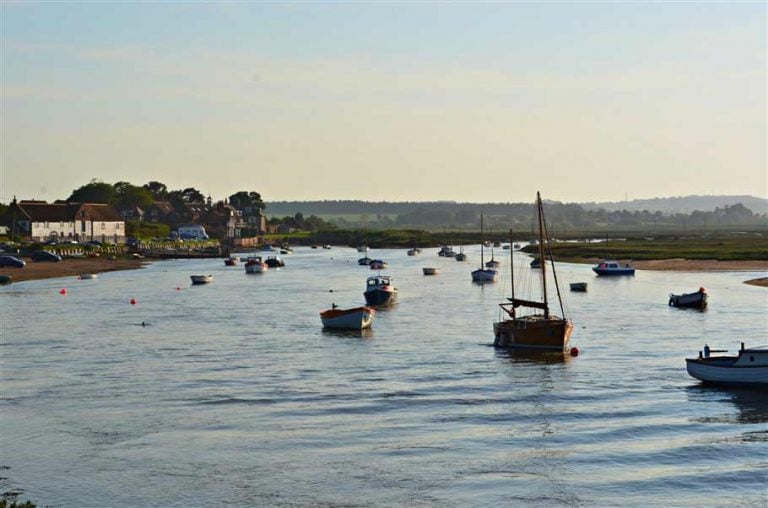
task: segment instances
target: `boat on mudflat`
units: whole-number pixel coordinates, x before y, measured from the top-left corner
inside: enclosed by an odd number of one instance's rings
[[[686,359],[686,368],[689,375],[707,384],[725,386],[750,386],[768,389],[768,345],[750,348],[745,348],[742,342],[737,356],[712,356],[711,353],[718,353],[727,352],[727,350],[711,350],[707,344],[700,352],[698,358]]]
[[[327,328],[357,330],[361,330],[371,327],[375,313],[375,309],[365,306],[348,309],[340,309],[334,303],[332,308],[321,312],[320,315],[323,326]]]
[[[682,308],[691,308],[702,309],[706,308],[708,297],[705,288],[700,287],[698,291],[693,293],[686,293],[678,295],[670,294],[668,305],[670,306]]]
[[[500,309],[507,315],[493,324],[494,336],[494,347],[519,348],[536,350],[565,351],[573,330],[573,325],[570,319],[566,318],[555,271],[555,265],[549,244],[541,197],[537,191],[536,208],[538,218],[539,250],[539,259],[548,259],[552,267],[552,274],[559,304],[563,317],[559,317],[550,313],[547,291],[546,263],[541,264],[542,301],[537,301],[530,298],[522,299],[515,294],[514,263],[510,260],[510,275],[512,294],[507,302],[499,304]],[[533,309],[531,314],[521,314],[520,307]]]
[[[211,275],[191,275],[190,277],[193,285],[194,284],[205,284],[209,283],[213,281],[213,276]]]
[[[397,289],[394,287],[392,277],[385,275],[379,275],[368,277],[366,283],[366,287],[364,294],[367,306],[383,306],[395,303],[397,298]]]
[[[591,269],[599,276],[610,276],[633,275],[635,274],[635,269],[630,264],[626,263],[623,266],[617,261],[606,260]]]

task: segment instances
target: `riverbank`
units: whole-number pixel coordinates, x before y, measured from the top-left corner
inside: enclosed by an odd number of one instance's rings
[[[85,273],[101,273],[120,270],[129,270],[141,268],[147,264],[147,260],[135,259],[82,258],[65,259],[60,262],[37,262],[27,261],[27,265],[23,268],[0,268],[0,274],[12,276],[14,282],[61,277],[76,276]]]

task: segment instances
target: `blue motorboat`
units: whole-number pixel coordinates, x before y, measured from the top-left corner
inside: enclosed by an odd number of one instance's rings
[[[627,263],[623,265],[616,261],[604,261],[591,269],[599,276],[608,276],[631,275],[635,275],[635,268]]]

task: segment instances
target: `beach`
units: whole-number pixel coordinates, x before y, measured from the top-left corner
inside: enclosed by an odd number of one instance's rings
[[[100,273],[119,270],[126,270],[142,268],[148,261],[144,259],[119,259],[97,258],[70,258],[57,262],[36,262],[25,259],[27,263],[24,268],[0,268],[0,274],[12,276],[13,282],[71,276],[77,276],[84,273]]]

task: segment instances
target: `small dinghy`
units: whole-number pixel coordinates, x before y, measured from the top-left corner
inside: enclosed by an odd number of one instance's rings
[[[212,282],[214,276],[210,275],[192,275],[190,276],[192,283],[196,285],[200,284],[206,284]]]
[[[677,295],[673,294],[670,294],[668,305],[673,307],[686,308],[704,309],[707,305],[708,296],[704,287],[700,287],[697,292]]]
[[[571,291],[578,292],[586,292],[587,290],[587,283],[585,282],[576,282],[574,283],[570,283],[570,287]]]
[[[375,314],[375,310],[369,307],[365,306],[348,309],[339,309],[334,303],[332,308],[321,312],[320,315],[323,326],[327,328],[353,330],[361,330],[371,327]]]
[[[711,350],[707,344],[696,359],[686,359],[686,366],[688,374],[706,384],[726,386],[748,386],[768,388],[768,346],[745,348],[743,342],[737,356],[711,356],[712,353],[728,352],[725,350]]]

